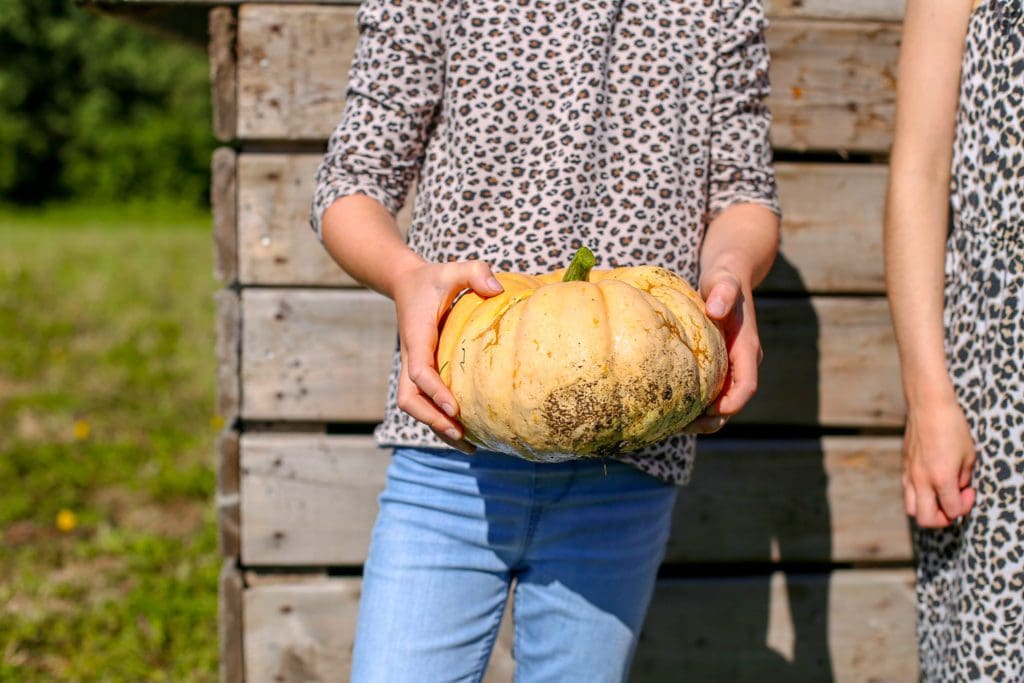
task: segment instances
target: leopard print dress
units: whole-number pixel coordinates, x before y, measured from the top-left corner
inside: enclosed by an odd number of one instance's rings
[[[963,60],[951,197],[953,225],[947,244],[945,325],[948,365],[976,445],[978,458],[973,478],[978,500],[970,514],[946,530],[915,530],[918,554],[918,626],[923,680],[931,682],[974,681],[1024,682],[1024,86],[1024,24],[1020,0],[986,0],[972,16]]]
[[[419,180],[408,244],[430,262],[482,259],[499,271],[541,273],[564,266],[575,250],[586,242],[602,268],[645,264],[660,265],[697,284],[701,241],[710,219],[735,204],[759,204],[779,212],[768,135],[768,54],[764,39],[764,11],[760,0],[509,0],[363,0],[358,13],[360,39],[348,81],[345,110],[318,173],[311,222],[319,235],[322,212],[337,198],[356,192],[373,197],[394,213],[403,204],[409,187]],[[646,449],[617,456],[666,482],[684,483],[691,477],[695,438],[677,434]],[[380,446],[445,447],[430,430],[397,408],[396,389],[400,365],[396,353],[383,422],[374,433]]]

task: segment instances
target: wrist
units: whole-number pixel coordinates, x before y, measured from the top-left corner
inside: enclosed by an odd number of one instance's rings
[[[398,252],[389,260],[388,274],[381,292],[392,299],[399,284],[408,278],[413,272],[426,265],[427,261],[406,246]]]
[[[908,410],[912,411],[921,410],[932,410],[939,406],[958,403],[954,389],[948,375],[943,369],[942,373],[933,372],[906,379],[904,383],[904,392]]]

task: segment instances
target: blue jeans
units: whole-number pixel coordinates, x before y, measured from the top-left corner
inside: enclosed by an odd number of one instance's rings
[[[482,452],[469,456],[454,451],[397,449],[390,466],[365,568],[351,679],[357,683],[441,683],[447,681],[479,681],[484,672],[513,580],[514,652],[517,682],[619,682],[625,680],[667,541],[676,488],[630,466],[612,461],[575,461],[557,464],[534,464],[511,456]]]

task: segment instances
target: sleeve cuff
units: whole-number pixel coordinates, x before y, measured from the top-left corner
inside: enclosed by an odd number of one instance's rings
[[[728,187],[712,193],[708,201],[707,222],[711,221],[727,209],[741,204],[753,204],[763,206],[771,211],[781,219],[782,213],[776,189],[774,183],[742,182],[728,183]]]

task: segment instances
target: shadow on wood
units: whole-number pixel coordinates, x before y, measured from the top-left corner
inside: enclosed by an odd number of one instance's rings
[[[820,439],[803,441],[816,446],[813,453],[804,453],[797,467],[756,456],[729,459],[730,469],[719,467],[713,460],[717,449],[706,447],[735,433],[727,427],[721,434],[702,438],[692,483],[680,490],[672,536],[678,542],[718,533],[726,546],[730,529],[710,518],[723,509],[707,509],[705,489],[731,487],[739,508],[751,509],[750,500],[803,500],[799,507],[768,506],[753,518],[744,520],[743,537],[748,540],[747,564],[663,567],[664,576],[701,574],[716,579],[731,573],[742,590],[727,594],[728,605],[706,600],[654,600],[635,663],[633,681],[662,681],[674,671],[691,681],[742,680],[755,673],[758,681],[833,681],[833,667],[829,647],[829,595],[828,566],[819,561],[808,563],[808,558],[833,558],[828,482]],[[760,384],[771,382],[786,388],[771,394],[798,403],[786,413],[818,415],[819,403],[818,318],[808,298],[794,300],[806,344],[797,349],[766,348]],[[781,255],[774,267],[775,276],[799,283],[801,275]],[[773,361],[785,355],[791,376],[782,376]],[[798,435],[792,427],[776,435],[787,440]],[[668,633],[676,634],[675,643],[665,640]],[[801,367],[793,370],[793,359],[797,358]]]

